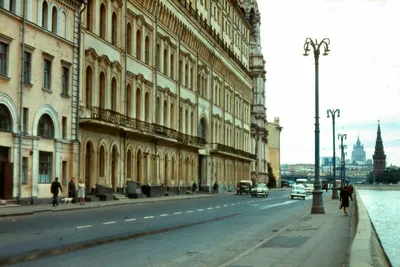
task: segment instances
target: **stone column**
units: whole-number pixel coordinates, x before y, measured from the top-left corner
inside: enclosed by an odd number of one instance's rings
[[[34,139],[33,142],[33,146],[32,165],[32,197],[37,197],[38,178],[39,174],[39,156],[38,145],[39,141],[38,139]]]

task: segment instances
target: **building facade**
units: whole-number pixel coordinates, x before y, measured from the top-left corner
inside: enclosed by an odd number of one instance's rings
[[[373,174],[375,179],[379,174],[383,173],[386,167],[386,156],[384,150],[383,141],[381,135],[380,123],[378,122],[377,136],[376,140],[375,149],[373,157]]]
[[[109,187],[113,192],[124,192],[128,180],[142,184],[164,187],[171,192],[179,192],[196,182],[202,190],[209,190],[216,181],[221,191],[233,189],[239,180],[252,178],[267,183],[268,137],[265,102],[265,64],[260,47],[260,15],[256,1],[236,1],[134,0],[96,1],[54,0],[22,1],[0,0],[0,23],[9,27],[1,28],[0,37],[0,155],[0,198],[15,198],[32,201],[50,197],[50,182],[59,176],[65,191],[70,176],[84,180],[88,191],[97,186]]]
[[[4,0],[0,2],[0,25],[8,27],[1,27],[0,36],[0,176],[0,198],[10,199],[14,198],[31,200],[50,196],[50,182],[58,175],[63,185],[67,185],[67,177],[72,174],[73,162],[72,154],[76,146],[72,131],[73,109],[71,102],[71,97],[77,85],[74,73],[77,73],[77,59],[74,55],[78,41],[75,32],[79,23],[78,19],[81,2],[72,0],[66,1],[26,1]]]
[[[360,141],[359,137],[358,135],[357,141],[355,145],[353,145],[353,149],[351,157],[351,164],[359,163],[360,164],[365,164],[366,162],[366,154],[364,150],[364,146]]]
[[[280,135],[283,128],[280,125],[280,123],[279,118],[274,118],[274,122],[273,123],[269,122],[268,125],[269,138],[268,139],[268,161],[271,165],[272,170],[274,175],[276,179],[276,185],[279,186],[280,184],[281,177],[280,158],[281,158],[280,151]]]

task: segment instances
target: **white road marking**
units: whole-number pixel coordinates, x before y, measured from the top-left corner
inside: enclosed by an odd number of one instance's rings
[[[217,209],[221,207],[219,206],[214,207],[217,208]]]
[[[231,206],[234,206],[236,204],[232,203]]]
[[[229,205],[224,205],[224,207],[227,207]]]
[[[155,217],[153,216],[146,216],[148,217],[144,217],[144,219],[151,219]]]
[[[163,215],[159,215],[162,217],[168,216],[170,214],[161,214]]]
[[[80,229],[92,227],[92,225],[84,225],[86,226],[81,226],[75,227],[78,229]]]
[[[196,211],[204,211],[204,209],[199,209]]]
[[[107,222],[103,223],[103,225],[114,224],[117,222],[115,221],[109,221],[111,222]]]
[[[177,215],[182,214],[182,212],[176,212],[173,214]]]
[[[194,211],[188,211],[185,213],[192,213]]]
[[[126,219],[123,221],[127,222],[134,221],[137,219],[133,218],[131,219]]]
[[[213,207],[209,207],[209,208],[206,209],[209,210],[213,209]]]

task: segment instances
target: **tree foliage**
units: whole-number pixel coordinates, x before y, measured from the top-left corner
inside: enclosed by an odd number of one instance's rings
[[[270,163],[268,163],[268,182],[267,186],[270,188],[275,188],[276,186],[276,178],[274,174]]]
[[[391,184],[389,183],[395,184],[399,182],[400,182],[400,170],[395,168],[388,168],[382,173],[378,174],[375,180],[376,183],[380,183]],[[373,172],[371,172],[368,177],[368,182],[372,184],[374,181]]]

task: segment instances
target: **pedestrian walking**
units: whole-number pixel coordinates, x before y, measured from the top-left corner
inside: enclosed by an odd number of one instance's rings
[[[342,185],[340,192],[340,198],[341,204],[340,208],[343,208],[344,212],[344,216],[346,216],[348,215],[348,211],[350,199],[352,200],[352,197],[347,187]]]
[[[80,203],[80,205],[85,205],[85,185],[82,179],[80,181],[79,179],[78,188],[78,196]]]
[[[197,185],[196,182],[193,182],[192,187],[192,193],[195,194],[196,194],[197,189]]]
[[[75,177],[72,177],[68,185],[68,198],[72,198],[72,203],[76,203],[76,190]]]
[[[214,193],[218,193],[218,184],[216,180],[213,186],[213,191]]]
[[[53,195],[53,207],[59,206],[58,205],[58,199],[59,191],[60,189],[62,193],[63,191],[61,185],[58,180],[60,179],[57,177],[56,176],[55,181],[52,182],[51,187],[51,192]]]

